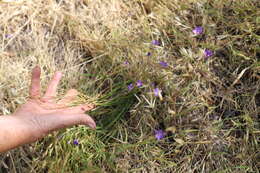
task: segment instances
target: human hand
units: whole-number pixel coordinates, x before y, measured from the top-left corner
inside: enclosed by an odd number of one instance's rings
[[[62,74],[61,72],[56,72],[50,82],[44,95],[41,97],[40,84],[40,78],[41,70],[38,66],[33,69],[32,74],[31,84],[30,91],[30,97],[26,103],[20,106],[17,110],[13,115],[15,117],[21,122],[25,123],[27,128],[30,129],[30,133],[31,139],[27,142],[32,142],[47,135],[49,133],[53,131],[58,129],[80,124],[87,125],[92,128],[96,127],[94,120],[89,116],[85,114],[85,111],[88,111],[94,108],[94,104],[85,104],[73,107],[67,107],[76,97],[78,93],[75,89],[69,90],[62,100],[56,101],[56,92],[58,84],[61,78]]]

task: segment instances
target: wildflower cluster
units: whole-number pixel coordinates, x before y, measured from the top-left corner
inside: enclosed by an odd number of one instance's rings
[[[135,84],[131,83],[127,87],[129,91],[133,90],[136,87],[141,88],[143,86],[143,82],[140,80],[138,80]],[[204,30],[202,26],[196,26],[192,31],[194,35],[194,36],[198,36],[203,34],[204,32]],[[160,140],[164,138],[166,134],[162,129],[158,129],[160,130],[155,130],[155,138],[158,140]],[[213,51],[208,49],[205,49],[203,54],[205,58],[208,58],[214,55]],[[162,98],[160,97],[162,97],[161,92],[162,94],[162,90],[158,88],[154,88],[153,91],[154,96]],[[161,67],[165,68],[169,67],[169,66],[168,62],[164,61],[159,61],[159,63],[158,63]],[[152,45],[157,46],[161,46],[161,42],[158,40],[153,40],[151,43]],[[125,60],[124,65],[129,65],[129,62]],[[145,55],[150,56],[152,55],[151,52],[149,52]]]
[[[199,26],[195,27],[192,31],[195,36],[198,36],[203,34],[204,30],[202,26]],[[205,48],[204,53],[205,58],[208,58],[214,55],[213,51],[208,49],[206,49]]]
[[[139,88],[141,88],[143,85],[142,81],[140,80],[139,79],[136,83],[136,86]],[[128,90],[130,91],[134,89],[134,87],[135,87],[133,83],[130,83],[128,86]]]

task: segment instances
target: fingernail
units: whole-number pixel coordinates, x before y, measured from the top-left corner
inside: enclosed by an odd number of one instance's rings
[[[84,111],[88,111],[94,108],[94,105],[90,104],[87,105],[82,107],[81,109]]]
[[[62,72],[58,71],[59,72],[56,72],[57,77],[60,78],[62,76]]]
[[[95,106],[96,105],[92,104],[90,105],[91,109],[95,108]]]
[[[36,66],[32,69],[35,70],[39,70],[41,68],[38,66]]]
[[[89,126],[93,129],[97,128],[96,127],[96,124],[92,123],[90,123]]]

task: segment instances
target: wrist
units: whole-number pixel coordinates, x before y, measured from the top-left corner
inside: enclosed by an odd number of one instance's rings
[[[25,144],[32,142],[34,139],[33,135],[31,132],[30,126],[28,126],[28,124],[18,117],[12,115],[9,115],[5,116],[0,116],[0,152],[6,151],[8,150],[19,146]]]
[[[31,117],[23,116],[23,115],[21,116],[13,114],[13,115],[10,116],[13,117],[22,130],[25,140],[25,143],[29,143],[37,141],[39,139],[43,138],[45,136],[43,132],[42,134],[41,131],[38,127],[37,125],[37,121],[30,118]]]
[[[22,144],[26,144],[34,141],[35,135],[33,133],[34,130],[30,123],[29,123],[22,117],[16,116],[13,114],[9,117],[13,119],[13,132],[18,138],[20,135],[21,140],[22,138],[21,142]]]

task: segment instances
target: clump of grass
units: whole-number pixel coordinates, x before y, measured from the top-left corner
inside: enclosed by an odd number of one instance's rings
[[[13,165],[19,164],[17,171],[28,170],[55,172],[157,172],[257,172],[259,166],[257,161],[259,152],[259,90],[260,86],[259,59],[259,5],[258,1],[191,1],[136,1],[129,2],[112,1],[48,2],[34,4],[31,11],[20,11],[34,19],[29,22],[31,28],[29,33],[35,33],[46,26],[49,34],[48,40],[42,35],[33,37],[40,44],[39,48],[26,49],[19,57],[30,57],[35,54],[39,56],[36,61],[49,63],[54,59],[58,67],[62,64],[71,64],[66,61],[76,63],[79,56],[84,64],[80,67],[81,71],[73,76],[67,76],[63,88],[74,86],[86,95],[81,99],[91,101],[97,105],[96,109],[90,113],[97,121],[98,127],[96,131],[89,131],[85,126],[75,127],[54,134],[34,145],[11,153],[12,157],[19,158],[24,152],[22,165],[13,160]],[[155,140],[154,129],[162,129],[167,135],[161,140]],[[6,103],[5,110],[13,110],[17,104],[10,104],[11,95],[4,95],[10,101]],[[17,34],[17,38],[23,37],[30,44],[34,43],[24,31]],[[43,61],[42,54],[38,49],[43,49],[49,59]],[[193,32],[195,27],[203,27],[202,32]],[[60,59],[59,51],[70,59]],[[5,167],[12,158],[4,157]],[[139,79],[142,83],[142,87],[138,88],[135,84]],[[132,83],[135,89],[128,91],[128,85]],[[157,97],[154,92],[157,87],[161,92]],[[33,5],[28,2],[24,2],[24,6]],[[18,6],[10,5],[10,10]],[[71,84],[71,79],[75,79],[75,84]],[[16,52],[17,47],[10,47]],[[49,16],[43,19],[38,16]],[[19,38],[15,43],[19,44]],[[60,44],[55,43],[57,39]]]

